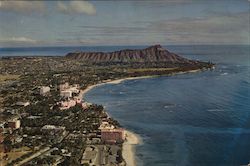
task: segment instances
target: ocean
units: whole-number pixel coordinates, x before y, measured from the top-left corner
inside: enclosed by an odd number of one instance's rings
[[[87,51],[92,52],[90,51],[100,52],[98,51],[106,52],[119,50],[124,49],[141,49],[146,47],[144,46],[68,46],[64,47],[22,47],[10,48],[12,47],[5,48],[1,48],[0,46],[0,57],[7,56],[64,56],[68,53],[70,52],[81,51]]]
[[[164,76],[160,77],[125,81],[119,84],[108,84],[94,88],[86,94],[86,100],[95,103],[104,105],[108,113],[120,122],[122,126],[140,135],[143,140],[143,144],[136,147],[136,156],[138,161],[138,165],[149,166],[232,166],[247,165],[250,160],[250,71],[250,49],[246,46],[172,46],[166,48],[183,56],[189,58],[210,61],[216,64],[216,70],[171,76]]]
[[[167,49],[187,58],[210,61],[216,64],[216,68],[211,71],[193,73],[171,76],[165,76],[143,79],[125,81],[119,84],[108,84],[96,87],[86,94],[86,100],[95,103],[104,105],[107,112],[113,117],[120,122],[122,126],[140,135],[143,140],[143,144],[136,147],[136,156],[139,166],[236,166],[249,164],[250,158],[250,69],[250,50],[249,46],[234,45],[228,46],[163,46]],[[110,51],[119,50],[125,48],[143,48],[146,46],[136,46],[132,47],[122,46],[117,47],[107,46],[109,47],[101,46],[97,47],[58,47],[36,48],[0,48],[0,56],[36,56],[41,55],[62,56],[69,52],[78,50],[87,51]]]

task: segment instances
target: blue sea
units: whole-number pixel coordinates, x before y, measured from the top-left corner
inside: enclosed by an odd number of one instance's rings
[[[138,161],[138,165],[149,166],[234,166],[247,165],[250,160],[250,49],[246,46],[172,46],[166,48],[188,58],[216,62],[216,70],[195,73],[134,80],[128,80],[118,84],[108,84],[97,87],[87,93],[86,98],[89,101],[104,105],[108,113],[120,122],[122,126],[140,135],[143,139],[143,144],[136,147],[136,156]]]
[[[119,84],[108,84],[97,87],[87,93],[86,100],[95,103],[104,105],[108,113],[120,122],[122,126],[140,135],[143,140],[143,144],[136,147],[136,156],[139,166],[234,166],[247,165],[250,160],[250,50],[249,46],[234,45],[226,46],[206,46],[163,46],[169,50],[187,58],[210,61],[216,64],[216,69],[209,71],[177,75],[125,81]],[[78,50],[87,51],[110,51],[119,50],[125,48],[145,48],[142,46],[126,47],[128,46],[111,47],[100,46],[98,47],[59,47],[37,48],[0,48],[0,56],[46,55],[55,56],[62,56],[69,52]]]
[[[0,46],[0,57],[5,56],[64,56],[68,53],[70,52],[81,51],[93,51],[97,52],[101,51],[104,52],[115,51],[123,49],[141,49],[146,47],[148,46],[69,46],[65,47],[18,47],[14,48],[10,47],[6,48],[1,48]]]

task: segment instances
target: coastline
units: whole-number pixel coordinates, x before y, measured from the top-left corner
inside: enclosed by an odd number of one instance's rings
[[[125,130],[125,140],[122,146],[122,156],[126,164],[126,166],[135,166],[137,165],[136,160],[135,150],[135,146],[143,143],[142,140],[142,138],[137,134],[133,132],[126,129]],[[78,98],[84,98],[87,92],[98,86],[104,85],[107,84],[118,84],[126,80],[134,80],[139,79],[152,78],[156,76],[142,76],[140,77],[128,77],[126,78],[109,81],[93,85],[88,86],[86,89],[80,91]]]
[[[86,94],[89,91],[96,87],[107,84],[118,84],[124,81],[128,80],[132,80],[143,79],[156,77],[153,75],[151,76],[147,76],[131,77],[123,78],[121,79],[111,80],[104,82],[88,86],[88,87],[83,90],[81,90],[78,96],[78,98],[83,98]]]
[[[139,145],[143,143],[142,139],[139,134],[133,133],[133,132],[126,129],[125,130],[125,140],[122,146],[122,154],[124,161],[125,159],[126,166],[135,166],[137,165],[136,160],[135,149],[136,145]],[[80,90],[80,92],[78,96],[78,98],[83,99],[87,92],[88,92],[94,88],[102,85],[109,84],[118,84],[124,82],[122,81],[131,80],[144,79],[148,78],[152,78],[160,76],[164,76],[165,75],[149,75],[151,76],[146,76],[130,77],[113,80],[107,80],[97,84],[87,86],[84,90]],[[202,69],[196,69],[194,70],[177,72],[166,75],[165,76],[171,76],[179,74],[192,73],[194,73],[202,71]]]
[[[170,74],[162,75],[154,75],[142,76],[128,77],[119,79],[111,80],[106,80],[100,83],[99,83],[92,85],[87,86],[84,90],[80,90],[80,92],[78,96],[78,98],[83,98],[86,94],[89,91],[98,86],[104,85],[107,84],[118,84],[123,82],[124,81],[129,80],[133,80],[142,79],[158,77],[163,76],[171,76],[180,74],[193,73],[199,72],[205,69],[195,69],[193,70],[185,71],[175,72]]]
[[[127,166],[134,166],[138,165],[136,163],[135,146],[138,145],[143,144],[142,139],[139,135],[128,130],[125,130],[125,140],[122,147],[122,154],[123,158],[125,161]]]
[[[78,96],[78,98],[83,98],[86,93],[92,89],[98,86],[104,85],[107,84],[119,84],[124,81],[129,80],[134,80],[141,79],[152,78],[162,76],[171,76],[179,74],[192,73],[200,72],[201,71],[205,69],[195,69],[193,70],[185,71],[175,72],[170,74],[162,75],[152,75],[142,76],[128,77],[112,80],[106,80],[100,83],[92,85],[90,85],[83,90],[80,90],[80,92]]]

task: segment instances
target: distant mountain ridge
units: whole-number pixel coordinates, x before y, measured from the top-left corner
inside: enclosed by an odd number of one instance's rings
[[[83,60],[87,62],[92,62],[96,63],[101,62],[126,62],[124,63],[131,62],[158,62],[179,63],[194,63],[194,61],[189,60],[178,55],[174,53],[172,53],[167,50],[160,45],[155,45],[142,49],[126,49],[118,51],[110,52],[76,52],[68,53],[65,58],[70,58],[74,59]]]

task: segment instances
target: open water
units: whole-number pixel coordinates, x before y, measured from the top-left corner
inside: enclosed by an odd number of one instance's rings
[[[232,166],[247,165],[250,160],[250,54],[249,47],[245,46],[171,46],[169,49],[185,57],[195,59],[216,62],[216,70],[172,76],[164,76],[160,77],[125,81],[119,84],[108,84],[97,87],[87,93],[86,100],[99,104],[104,105],[108,113],[120,122],[124,127],[137,133],[143,138],[143,144],[136,147],[136,155],[139,165],[150,166]]]

